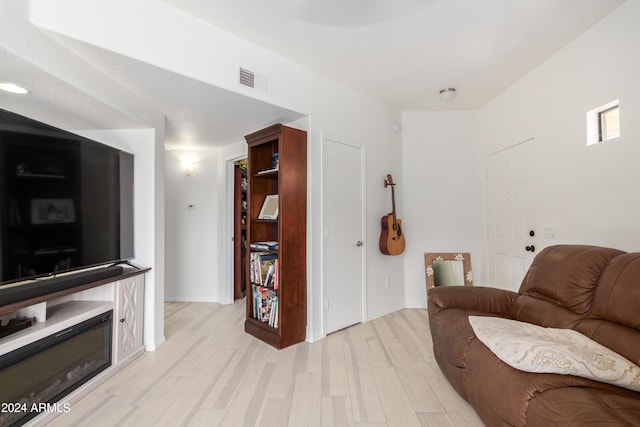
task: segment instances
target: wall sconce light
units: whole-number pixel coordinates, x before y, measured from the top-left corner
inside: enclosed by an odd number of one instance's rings
[[[189,176],[196,170],[197,162],[195,159],[191,158],[183,158],[181,162],[182,169],[186,176]]]
[[[445,88],[440,90],[439,95],[441,100],[447,102],[445,101],[450,101],[454,99],[455,98],[457,93],[455,88],[449,87],[450,88]]]

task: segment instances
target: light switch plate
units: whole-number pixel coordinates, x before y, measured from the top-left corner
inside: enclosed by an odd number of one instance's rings
[[[556,231],[554,227],[544,227],[543,232],[544,237],[547,238],[556,238]]]

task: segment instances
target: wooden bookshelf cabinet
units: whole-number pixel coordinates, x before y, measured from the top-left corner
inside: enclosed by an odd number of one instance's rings
[[[248,147],[248,175],[249,187],[248,191],[247,258],[247,299],[245,331],[277,348],[283,348],[305,340],[307,315],[306,272],[307,136],[307,132],[277,124],[246,136]],[[277,313],[269,313],[277,318],[277,326],[270,326],[270,322],[258,320],[255,305],[255,284],[251,277],[251,253],[258,251],[251,248],[251,242],[278,241],[278,257],[277,286],[267,286],[270,292],[277,296]],[[259,216],[266,196],[278,194],[278,219],[260,219]]]

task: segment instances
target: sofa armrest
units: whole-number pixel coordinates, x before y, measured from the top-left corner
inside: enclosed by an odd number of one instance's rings
[[[497,288],[485,287],[448,286],[446,287],[435,287],[428,290],[429,309],[433,308],[437,311],[448,308],[456,308],[490,313],[502,316],[509,316],[510,310],[512,305],[518,297],[518,293]]]

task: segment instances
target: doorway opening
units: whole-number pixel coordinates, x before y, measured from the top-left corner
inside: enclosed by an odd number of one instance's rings
[[[233,299],[236,300],[243,298],[246,294],[246,255],[247,243],[246,234],[247,208],[248,204],[247,193],[248,188],[247,171],[247,158],[234,161],[233,208],[233,281],[234,285],[233,290]]]

